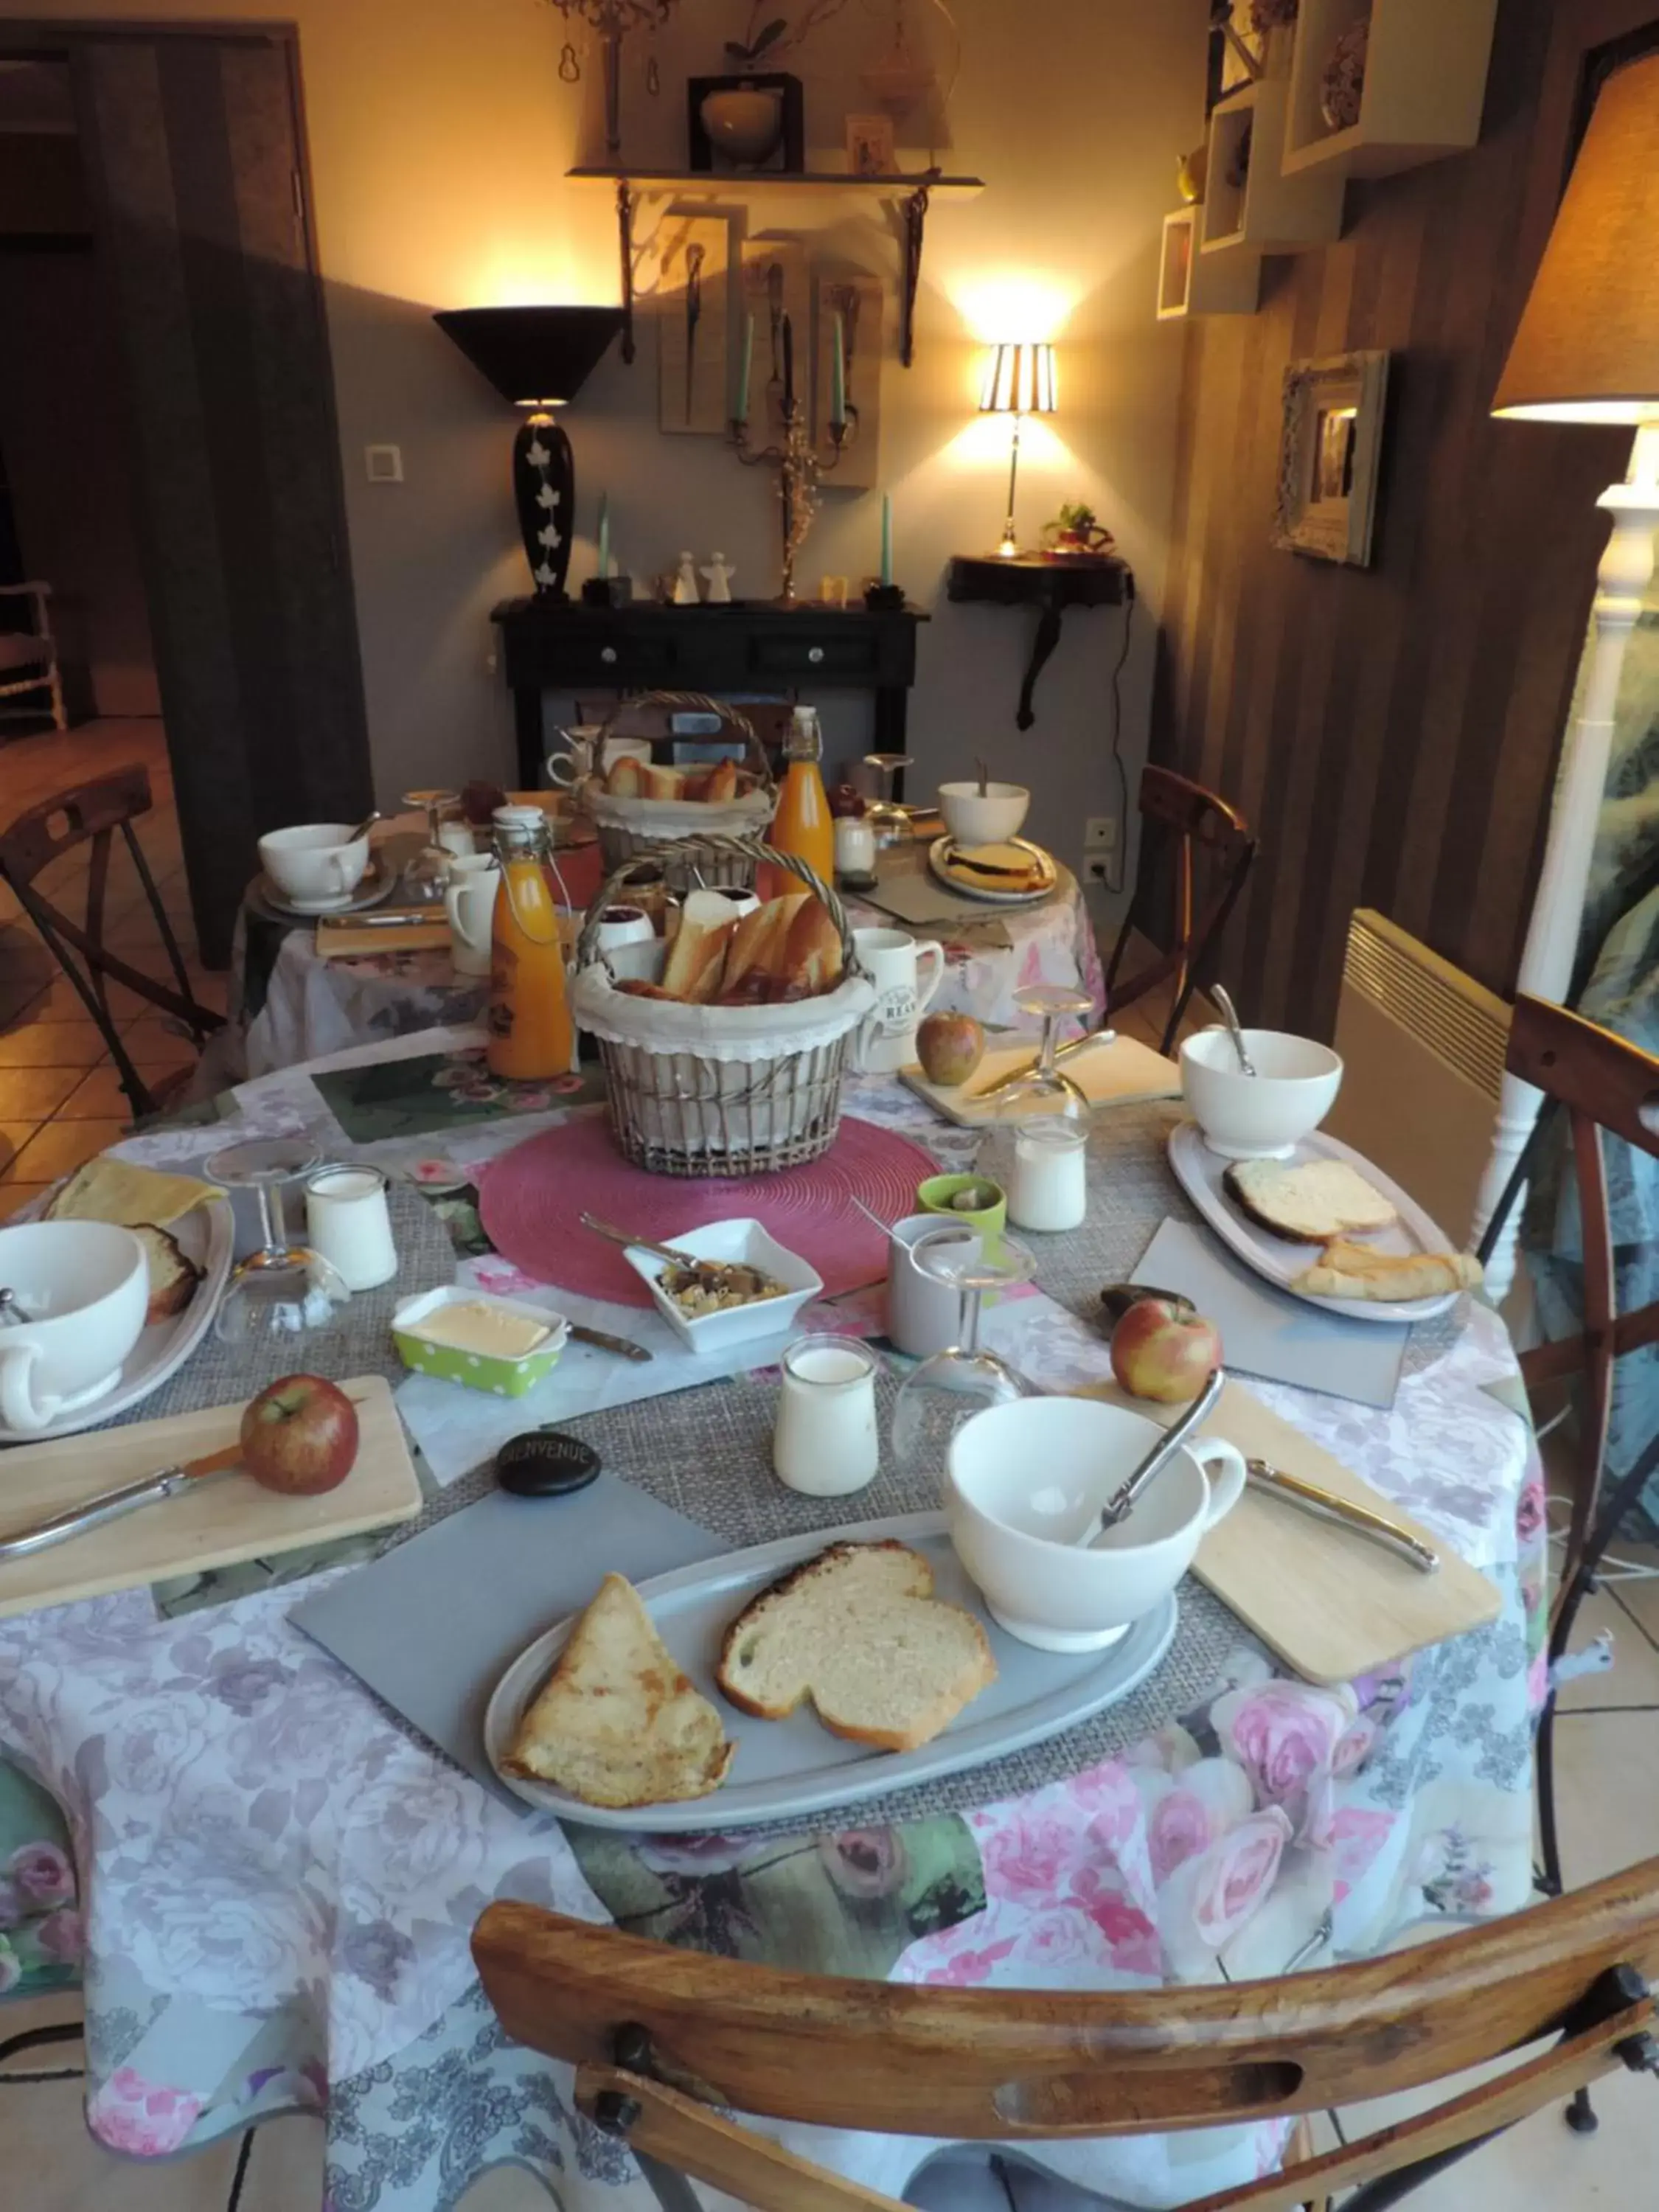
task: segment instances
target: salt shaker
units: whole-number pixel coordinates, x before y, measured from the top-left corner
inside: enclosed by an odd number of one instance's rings
[[[398,1258],[390,1222],[386,1177],[378,1168],[360,1164],[328,1166],[315,1173],[306,1184],[307,1237],[310,1249],[331,1263],[351,1292],[374,1288],[392,1279],[398,1272]]]
[[[864,1488],[878,1472],[879,1451],[874,1381],[878,1359],[863,1342],[840,1335],[813,1334],[795,1340],[782,1355],[783,1380],[773,1443],[774,1469],[785,1486],[809,1496],[839,1496]]]

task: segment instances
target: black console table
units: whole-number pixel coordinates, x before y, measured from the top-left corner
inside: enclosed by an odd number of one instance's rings
[[[1033,695],[1036,680],[1059,641],[1062,615],[1066,607],[1115,605],[1133,601],[1135,580],[1127,563],[1109,555],[1039,555],[954,556],[948,571],[947,596],[951,602],[980,601],[1037,607],[1039,617],[1019,696],[1016,725],[1024,732],[1034,723]]]
[[[542,709],[544,691],[684,690],[715,694],[830,688],[868,690],[875,699],[875,750],[903,752],[908,692],[915,679],[917,624],[928,617],[914,605],[878,610],[805,604],[794,610],[750,600],[695,607],[645,602],[616,608],[532,596],[503,601],[491,611],[501,636],[506,681],[514,695],[519,788],[537,787],[545,752]]]

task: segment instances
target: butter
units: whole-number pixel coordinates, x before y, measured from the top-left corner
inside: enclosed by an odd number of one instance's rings
[[[404,1325],[404,1333],[422,1341],[475,1355],[517,1360],[541,1346],[552,1333],[550,1326],[476,1300],[441,1305],[426,1316]]]

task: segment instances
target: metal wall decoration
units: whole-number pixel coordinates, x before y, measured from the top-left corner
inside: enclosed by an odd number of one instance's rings
[[[654,295],[659,358],[659,428],[664,432],[725,435],[730,416],[731,225],[726,217],[671,210],[654,234],[648,288]]]
[[[754,323],[749,424],[757,445],[781,442],[789,427],[784,409],[785,374],[784,321],[787,316],[799,355],[794,365],[798,383],[810,374],[812,290],[805,248],[798,239],[745,239],[742,249],[743,283],[738,316],[740,347],[744,315],[753,315]]]
[[[866,271],[839,271],[821,267],[815,271],[816,335],[812,420],[814,445],[826,465],[837,452],[836,483],[858,490],[874,488],[879,481],[881,413],[881,370],[884,340],[884,293],[880,278]],[[830,431],[836,319],[841,317],[844,365],[845,435],[838,442]]]
[[[1271,537],[1273,546],[1352,565],[1370,566],[1389,356],[1384,351],[1364,351],[1316,361],[1291,363],[1285,370],[1279,480]]]

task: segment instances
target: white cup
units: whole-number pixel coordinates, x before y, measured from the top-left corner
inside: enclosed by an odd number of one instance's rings
[[[623,904],[605,907],[601,915],[595,939],[595,950],[601,958],[621,950],[623,946],[655,941],[655,931],[650,917],[642,908]]]
[[[309,1248],[332,1265],[351,1292],[374,1288],[393,1279],[399,1261],[390,1222],[386,1177],[377,1167],[351,1164],[325,1167],[311,1177],[306,1184],[307,1233]]]
[[[1199,1438],[1182,1447],[1150,1484],[1124,1521],[1089,1545],[1084,1540],[1107,1502],[1160,1436],[1159,1425],[1143,1415],[1098,1400],[1057,1396],[1028,1399],[990,1408],[964,1422],[950,1444],[946,1498],[953,1545],[998,1623],[1018,1640],[1042,1650],[1072,1653],[1104,1648],[1159,1603],[1189,1567],[1206,1532],[1236,1506],[1246,1484],[1242,1454],[1222,1438]]]
[[[854,1035],[853,1063],[858,1072],[890,1073],[915,1060],[916,1024],[939,989],[945,970],[943,946],[934,940],[917,941],[901,931],[872,927],[852,933],[857,963],[873,982],[877,995],[875,1006]]]
[[[112,1389],[145,1324],[149,1274],[143,1246],[131,1230],[91,1220],[33,1223],[0,1231],[0,1284],[14,1291],[17,1310],[31,1318],[0,1327],[0,1424],[14,1434],[34,1434],[65,1414],[92,1404]]]
[[[495,855],[491,854],[456,856],[451,860],[443,902],[450,928],[453,964],[458,975],[483,975],[490,972],[494,912],[501,878]]]
[[[599,758],[603,725],[578,725],[560,730],[568,746],[568,751],[550,753],[544,764],[550,784],[557,789],[570,790],[594,771]],[[633,757],[649,763],[653,754],[649,739],[612,738],[605,747],[604,757],[607,767],[621,757]]]
[[[270,832],[259,838],[258,848],[263,869],[284,898],[295,907],[307,912],[323,912],[348,904],[368,868],[370,849],[368,836],[349,840],[350,823],[301,824]]]
[[[950,1348],[959,1341],[962,1293],[956,1284],[937,1279],[919,1264],[915,1248],[925,1236],[950,1247],[953,1256],[966,1261],[978,1257],[982,1243],[977,1231],[951,1228],[938,1212],[921,1212],[897,1222],[890,1230],[888,1267],[887,1335],[896,1348],[908,1356],[921,1358]]]
[[[781,1482],[796,1492],[811,1496],[839,1496],[861,1489],[873,1479],[880,1464],[874,1381],[878,1361],[867,1346],[857,1340],[827,1334],[807,1334],[791,1343],[781,1358],[783,1376],[773,1444],[774,1468]]]

